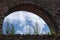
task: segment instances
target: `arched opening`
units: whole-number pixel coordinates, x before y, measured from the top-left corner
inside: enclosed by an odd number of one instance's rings
[[[40,17],[44,20],[45,23],[46,21],[47,26],[50,26],[48,27],[50,30],[51,34],[56,34],[56,32],[55,28],[56,30],[55,21],[53,17],[50,13],[39,6],[31,3],[23,3],[18,5],[17,5],[9,9],[7,13],[4,15],[7,16],[12,13],[19,11],[26,11],[34,14],[39,16]],[[36,20],[36,22],[37,22],[37,21]]]
[[[36,35],[43,35],[48,34],[46,35],[51,35],[51,31],[48,25],[47,24],[42,18],[35,14],[31,12],[25,11],[17,11],[13,12],[6,16],[3,23],[3,34],[23,34]]]

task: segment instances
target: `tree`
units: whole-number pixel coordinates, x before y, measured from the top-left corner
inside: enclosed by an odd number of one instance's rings
[[[7,24],[6,29],[6,34],[14,34],[15,32],[14,25],[12,23],[10,26],[9,21],[7,18],[6,26]]]
[[[34,34],[39,34],[38,25],[37,21],[36,19],[36,23],[34,27],[33,26],[34,32]]]
[[[10,32],[9,20],[7,20],[6,25],[6,34],[9,34]]]
[[[11,24],[11,30],[10,34],[14,34],[15,32],[14,26],[15,25]]]

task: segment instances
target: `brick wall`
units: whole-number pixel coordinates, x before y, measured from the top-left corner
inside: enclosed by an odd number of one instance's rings
[[[9,9],[15,6],[21,4],[19,3],[24,3],[29,2],[27,3],[32,2],[39,5],[40,6],[44,9],[48,11],[49,13],[50,11],[51,16],[52,14],[56,23],[55,26],[56,26],[57,34],[55,35],[48,36],[50,35],[46,36],[47,35],[34,36],[30,37],[32,36],[28,36],[24,37],[26,36],[16,35],[11,35],[13,36],[9,35],[8,36],[4,35],[0,35],[0,39],[3,40],[21,40],[19,39],[24,40],[24,39],[27,40],[38,40],[36,39],[41,40],[39,39],[44,40],[59,40],[60,38],[60,0],[24,0],[26,1],[22,0],[0,0],[0,34],[2,34],[2,26],[3,20],[7,13]],[[3,39],[3,37],[4,37],[4,38]],[[33,38],[32,39],[32,37],[33,37]]]

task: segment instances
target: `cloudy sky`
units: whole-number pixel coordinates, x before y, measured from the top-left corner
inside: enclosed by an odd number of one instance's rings
[[[30,34],[28,33],[33,34],[34,34],[34,28],[36,28],[36,23],[38,26],[38,30],[39,34],[48,34],[46,33],[50,32],[50,30],[48,26],[42,18],[35,14],[31,12],[25,11],[18,11],[14,12],[5,17],[5,18],[3,22],[3,34],[6,34],[6,26],[7,26],[6,22],[10,22],[9,23],[10,28],[12,23],[14,25],[15,33],[16,34]]]

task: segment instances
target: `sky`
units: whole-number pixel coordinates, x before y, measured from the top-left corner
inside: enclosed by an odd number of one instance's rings
[[[11,13],[7,16],[5,18],[3,22],[3,34],[6,34],[6,30],[7,24],[6,22],[9,22],[10,29],[12,24],[14,25],[15,33],[16,34],[30,34],[28,33],[33,34],[34,34],[34,28],[36,28],[36,22],[38,26],[38,30],[39,34],[47,34],[49,31],[50,33],[50,31],[49,27],[43,19],[39,16],[31,12],[25,11],[16,11],[12,13]]]

